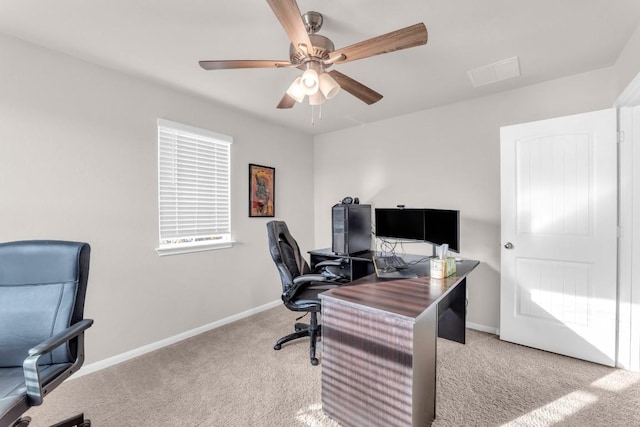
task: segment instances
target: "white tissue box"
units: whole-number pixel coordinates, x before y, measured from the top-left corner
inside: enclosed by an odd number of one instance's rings
[[[430,259],[430,277],[438,279],[445,278],[450,276],[456,274],[456,263],[454,257],[449,257],[444,259],[434,258]]]

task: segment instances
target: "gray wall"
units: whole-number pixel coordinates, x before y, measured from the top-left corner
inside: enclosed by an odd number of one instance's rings
[[[85,315],[96,320],[87,337],[87,362],[102,360],[280,299],[280,281],[267,249],[265,219],[247,218],[248,162],[276,167],[276,216],[286,218],[303,248],[313,247],[313,173],[311,137],[278,127],[235,111],[140,80],[5,37],[0,37],[0,240],[55,239],[87,241],[93,249]],[[156,119],[161,117],[233,136],[232,153],[232,227],[236,245],[231,249],[161,257],[154,251],[158,243],[157,194],[157,136]]]
[[[316,215],[315,241],[318,248],[331,246],[330,207],[345,195],[360,197],[361,203],[369,203],[376,207],[395,207],[398,203],[411,207],[457,209],[461,211],[461,257],[481,260],[481,265],[473,272],[468,283],[469,308],[467,321],[492,329],[499,328],[500,250],[500,180],[499,131],[501,126],[607,108],[613,106],[613,68],[607,68],[498,94],[474,99],[320,136],[314,138],[315,197]],[[431,254],[431,247],[426,244],[407,244],[404,248],[407,253]]]

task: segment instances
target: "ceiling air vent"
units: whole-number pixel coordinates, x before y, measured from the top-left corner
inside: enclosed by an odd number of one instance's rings
[[[520,73],[518,57],[516,56],[474,69],[468,71],[469,77],[474,87],[477,87],[494,83],[511,78],[519,77]]]

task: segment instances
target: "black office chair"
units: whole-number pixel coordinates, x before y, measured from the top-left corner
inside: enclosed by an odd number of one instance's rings
[[[28,425],[32,418],[22,416],[30,407],[42,404],[44,397],[80,368],[84,361],[84,331],[94,323],[92,319],[83,319],[84,305],[90,258],[90,246],[85,243],[57,241],[22,241],[0,244],[0,427],[22,427]],[[82,413],[55,425],[57,427],[86,427],[91,425],[90,421],[85,419]]]
[[[275,350],[280,350],[283,344],[298,338],[310,336],[310,357],[312,365],[317,365],[316,350],[317,339],[321,334],[321,327],[318,323],[317,314],[321,308],[321,303],[317,294],[349,281],[341,272],[345,265],[339,260],[324,261],[315,266],[317,272],[312,272],[309,266],[302,256],[296,241],[291,235],[285,222],[281,221],[269,221],[267,227],[270,253],[278,269],[281,279],[283,292],[282,299],[286,307],[293,311],[301,311],[310,313],[310,324],[295,323],[295,332],[279,339],[274,347]]]

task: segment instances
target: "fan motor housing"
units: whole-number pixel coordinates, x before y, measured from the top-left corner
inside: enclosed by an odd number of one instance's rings
[[[310,34],[309,37],[313,46],[311,48],[308,53],[308,58],[316,58],[319,60],[324,60],[329,59],[329,54],[335,50],[333,42],[326,37],[316,34]],[[292,64],[303,64],[306,58],[308,60],[307,56],[292,44],[290,44],[289,55],[290,53],[290,60]]]

